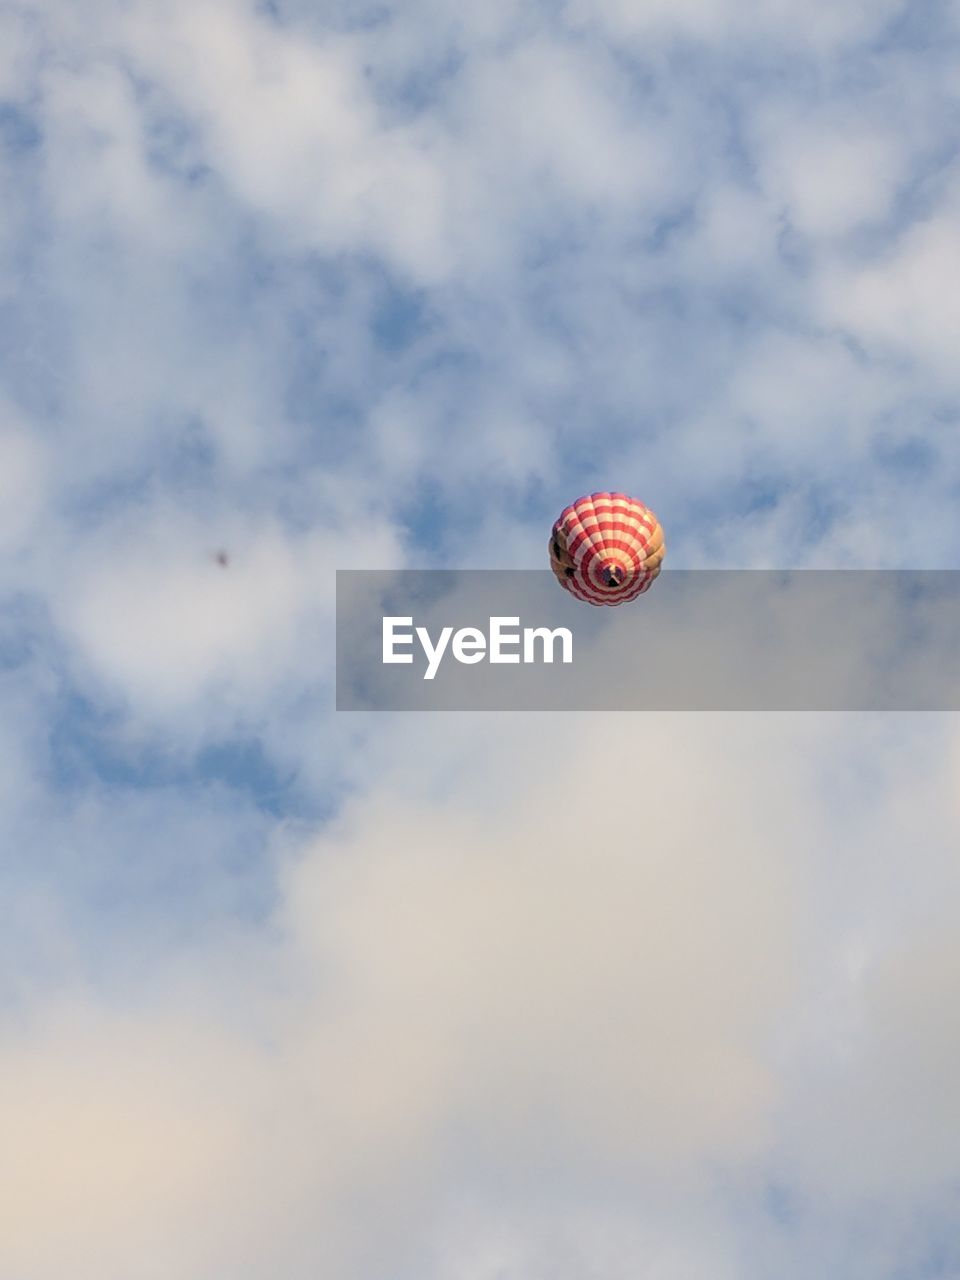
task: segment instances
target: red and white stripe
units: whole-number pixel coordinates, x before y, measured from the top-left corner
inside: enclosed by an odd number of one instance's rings
[[[551,566],[560,583],[578,599],[597,605],[617,605],[633,599],[648,589],[659,572],[664,550],[662,530],[655,515],[643,504],[623,493],[595,493],[581,498],[563,511],[554,525],[551,540]]]

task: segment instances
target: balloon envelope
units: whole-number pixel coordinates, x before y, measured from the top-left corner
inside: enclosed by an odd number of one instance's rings
[[[583,496],[564,510],[554,524],[550,544],[551,567],[560,584],[577,598],[591,604],[615,606],[633,599],[648,589],[659,572],[665,549],[662,529],[655,515],[642,503],[626,494],[601,492]]]

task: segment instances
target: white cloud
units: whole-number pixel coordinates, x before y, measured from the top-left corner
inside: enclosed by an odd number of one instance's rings
[[[923,892],[897,914],[916,854],[904,839],[912,809],[887,784],[901,775],[904,748],[929,764],[943,749],[919,720],[904,735],[828,718],[664,717],[518,720],[509,745],[480,717],[458,718],[455,749],[416,717],[383,734],[360,791],[328,834],[287,841],[284,902],[268,933],[202,938],[129,1006],[80,990],[19,1029],[8,1022],[0,1049],[0,1105],[7,1115],[0,1177],[14,1188],[3,1200],[0,1263],[20,1280],[48,1280],[72,1257],[102,1280],[155,1275],[157,1267],[187,1275],[288,1276],[385,1277],[399,1266],[447,1280],[548,1271],[572,1279],[633,1273],[639,1256],[665,1278],[750,1274],[750,1242],[726,1201],[730,1189],[754,1180],[774,1156],[803,1197],[827,1191],[854,1205],[877,1193],[915,1204],[934,1181],[954,1175],[952,1032],[946,1019],[956,960],[948,934],[922,937],[933,910],[948,921],[956,811],[945,778],[931,775],[920,845],[943,853],[922,865]],[[609,797],[627,790],[637,806],[629,822]],[[875,770],[851,787],[869,747]],[[856,827],[841,815],[857,801]]]
[[[480,61],[466,85],[460,111],[467,110],[472,156],[483,156],[490,167],[484,189],[476,193],[484,202],[519,196],[524,202],[538,197],[561,211],[568,200],[609,217],[630,208],[635,218],[664,203],[676,186],[678,165],[655,117],[644,119],[631,95],[630,83],[613,61],[555,42],[531,40],[506,57]],[[512,173],[514,183],[503,181]]]
[[[29,82],[29,67],[35,51],[25,12],[8,7],[0,15],[0,31],[2,35],[0,42],[0,97],[12,100],[20,96]]]
[[[8,404],[0,407],[0,549],[9,554],[21,549],[45,507],[48,466],[44,448],[16,413],[12,412]]]
[[[504,1205],[496,1215],[474,1204],[459,1207],[438,1247],[435,1269],[428,1274],[451,1280],[521,1280],[525,1276],[550,1274],[560,1280],[591,1280],[602,1275],[617,1280],[636,1275],[638,1265],[649,1280],[726,1280],[737,1275],[736,1244],[727,1226],[693,1204],[682,1223],[667,1223],[644,1202],[617,1209],[570,1205],[553,1215],[541,1209]]]
[[[826,320],[846,328],[873,351],[909,357],[922,368],[934,373],[950,391],[955,390],[954,355],[960,329],[960,307],[956,285],[960,277],[960,239],[952,212],[947,211],[921,221],[909,228],[891,250],[876,259],[836,271],[821,281],[822,310]]]
[[[884,948],[859,977],[859,1024],[851,1036],[848,1069],[828,1079],[812,1101],[807,1132],[797,1144],[810,1181],[829,1192],[859,1201],[878,1196],[896,1203],[917,1204],[954,1186],[958,1175],[957,1079],[960,1072],[960,1031],[953,1013],[960,990],[960,951],[955,940],[955,919],[910,930],[907,941]]]
[[[102,64],[48,68],[43,77],[42,117],[47,139],[43,154],[51,210],[65,230],[101,241],[112,231],[128,244],[134,242],[138,252],[156,252],[168,260],[183,252],[204,250],[204,227],[198,221],[182,189],[149,163],[134,83],[121,66]]]
[[[59,575],[56,616],[68,640],[76,645],[81,665],[88,665],[106,691],[124,696],[156,718],[189,713],[194,700],[213,693],[238,710],[258,708],[285,683],[309,687],[327,679],[332,655],[332,584],[336,567],[387,567],[396,556],[395,539],[388,524],[376,518],[359,520],[353,502],[340,499],[341,523],[337,524],[335,504],[327,508],[328,527],[296,535],[269,521],[244,522],[235,515],[205,521],[162,504],[105,525]]]
[[[781,121],[766,139],[764,177],[771,195],[781,203],[794,226],[807,235],[828,238],[842,236],[865,224],[883,222],[889,211],[899,183],[903,181],[905,160],[901,138],[889,130],[865,127],[861,120],[844,128],[825,114],[794,125]]]
[[[800,10],[788,0],[751,0],[746,4],[730,0],[646,0],[640,5],[627,0],[598,0],[597,5],[573,4],[572,11],[576,18],[584,22],[597,18],[616,34],[639,41],[645,39],[663,40],[675,35],[727,49],[755,49],[758,45],[764,54],[775,56],[802,50],[826,57],[876,33],[897,13],[896,0],[871,5],[863,0],[838,5],[818,0]]]
[[[178,1267],[181,1274],[272,1275],[280,1258],[289,1276],[309,1275],[321,1256],[330,1278],[386,1275],[392,1255],[427,1260],[462,1223],[459,1208],[483,1168],[507,1167],[517,1206],[559,1168],[574,1189],[597,1178],[697,1198],[705,1191],[704,1161],[736,1164],[762,1149],[777,1091],[765,1062],[768,1031],[792,983],[791,873],[769,807],[758,812],[743,800],[754,786],[735,767],[714,767],[714,736],[663,722],[643,758],[644,787],[659,800],[635,827],[601,802],[609,787],[635,779],[636,735],[625,725],[563,754],[545,755],[500,810],[489,810],[490,755],[463,742],[464,772],[441,809],[376,781],[329,837],[309,841],[291,867],[277,948],[251,943],[259,962],[209,966],[203,946],[167,977],[165,998],[105,1010],[86,992],[19,1032],[8,1026],[0,1052],[0,1103],[7,1116],[0,1180],[17,1184],[4,1200],[0,1263],[20,1280],[46,1280],[71,1256],[104,1280]],[[662,1260],[694,1276],[696,1254],[654,1220],[645,1230]],[[571,1226],[571,1246],[593,1267],[601,1253],[590,1218]],[[439,743],[429,734],[419,762],[429,785]],[[695,757],[702,757],[696,809],[684,803]],[[525,749],[547,746],[542,731],[523,735]],[[749,734],[731,751],[757,758]],[[522,756],[513,751],[497,767],[514,769]],[[536,1246],[519,1223],[523,1251]],[[437,1274],[460,1275],[459,1260]]]
[[[6,1272],[26,1280],[57,1274],[67,1263],[78,1277],[198,1275],[223,1263],[208,1247],[222,1232],[224,1241],[244,1235],[243,1223],[224,1220],[218,1189],[237,1188],[248,1150],[249,1134],[238,1129],[238,1095],[250,1087],[241,1054],[235,1050],[228,1063],[221,1040],[196,1028],[130,1019],[126,1024],[84,1012],[67,1012],[25,1040],[7,1037],[0,1059],[0,1106],[7,1138],[0,1161],[2,1243],[0,1252]]]
[[[409,130],[381,123],[364,81],[358,49],[345,37],[309,42],[253,14],[211,3],[167,9],[160,28],[155,17],[140,9],[129,24],[130,47],[144,69],[160,77],[207,142],[209,162],[247,205],[276,223],[293,248],[331,252],[375,250],[403,273],[430,283],[443,278],[449,266],[445,240],[444,182],[424,140]]]
[[[508,1],[464,9],[423,2],[363,16],[349,6],[284,4],[278,22],[246,5],[204,4],[52,6],[31,21],[50,55],[35,73],[26,36],[0,40],[0,84],[21,99],[5,138],[0,350],[10,403],[0,430],[1,585],[30,599],[4,619],[0,802],[12,906],[0,1072],[0,1271],[16,1280],[173,1277],[491,1280],[496,1276],[683,1278],[833,1273],[852,1252],[846,1218],[879,1204],[882,1244],[861,1258],[863,1280],[889,1274],[908,1253],[899,1205],[930,1207],[955,1171],[957,1043],[944,1016],[953,992],[956,804],[944,737],[922,727],[678,718],[331,718],[332,568],[417,563],[540,565],[550,520],[573,495],[623,478],[666,519],[673,564],[954,564],[958,526],[951,443],[956,335],[949,52],[875,43],[892,4],[606,3],[540,13]],[[300,783],[303,811],[277,824],[271,853],[243,842],[272,825],[242,767],[225,795],[189,764],[204,743],[244,732]],[[764,1270],[757,1205],[766,1175],[786,1180],[809,1209],[816,1264],[789,1234]],[[70,738],[70,703],[81,693],[109,726]],[[277,860],[285,872],[283,905],[270,911],[268,890]],[[177,765],[162,786],[150,774],[151,749]],[[83,763],[64,783],[64,741]],[[120,781],[110,751],[138,767]]]

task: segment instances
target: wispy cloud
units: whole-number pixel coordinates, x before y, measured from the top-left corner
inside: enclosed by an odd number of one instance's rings
[[[956,1237],[956,873],[955,734],[939,719],[865,719],[340,717],[331,713],[335,567],[541,566],[549,521],[577,493],[614,484],[639,493],[664,520],[674,566],[954,567],[957,553],[957,16],[949,5],[708,0],[385,5],[49,2],[0,6],[0,832],[7,921],[0,950],[0,1272],[14,1280],[328,1276],[333,1280],[761,1276],[950,1274]]]

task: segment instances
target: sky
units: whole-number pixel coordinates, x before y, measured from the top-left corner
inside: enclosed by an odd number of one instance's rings
[[[960,7],[947,0],[489,0],[481,5],[389,0],[0,0],[0,1275],[5,1280],[840,1280],[957,1280],[960,1275],[960,733],[949,714],[344,714],[333,711],[335,568],[544,568],[550,522],[579,493],[616,487],[646,500],[664,523],[672,568],[955,568],[960,547]],[[598,807],[612,780],[631,804]]]

